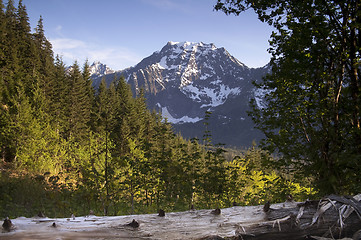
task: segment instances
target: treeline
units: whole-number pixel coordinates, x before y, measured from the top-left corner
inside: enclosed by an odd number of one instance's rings
[[[41,211],[50,216],[86,215],[91,208],[96,214],[117,215],[121,214],[155,212],[160,208],[170,211],[188,209],[193,206],[197,208],[225,207],[234,204],[262,204],[265,200],[284,201],[287,194],[291,194],[300,199],[313,194],[313,189],[293,182],[290,176],[281,175],[263,165],[263,160],[272,158],[267,153],[255,148],[244,151],[242,155],[234,157],[232,161],[226,161],[223,149],[210,143],[211,133],[206,131],[203,145],[197,139],[187,140],[174,133],[170,124],[165,121],[160,114],[147,110],[145,99],[141,91],[134,98],[129,86],[123,78],[115,79],[108,87],[103,80],[98,89],[93,89],[87,62],[81,68],[76,61],[71,68],[66,68],[60,57],[54,57],[51,45],[45,36],[42,17],[32,34],[26,9],[20,0],[17,9],[13,1],[9,0],[6,6],[0,1],[0,152],[1,156],[0,173],[0,216],[32,216]]]

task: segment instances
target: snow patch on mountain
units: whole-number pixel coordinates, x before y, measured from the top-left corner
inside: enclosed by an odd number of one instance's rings
[[[263,109],[267,107],[267,105],[264,100],[266,95],[271,92],[269,91],[271,90],[267,90],[262,88],[255,88],[254,93],[254,97],[256,104],[259,109]]]
[[[167,56],[163,56],[159,63],[158,63],[161,68],[166,69],[168,68],[167,61]]]
[[[201,105],[201,108],[208,107],[216,107],[223,104],[227,99],[229,95],[238,95],[241,91],[241,89],[237,87],[235,88],[230,88],[230,87],[223,84],[221,84],[217,85],[217,88],[213,88],[205,87],[201,88],[193,85],[193,83],[191,83],[181,89],[182,93],[183,93],[187,96],[193,100],[197,102],[201,102],[205,103]],[[218,81],[215,82],[218,83]]]
[[[202,120],[202,118],[197,118],[199,117],[193,118],[192,118],[188,116],[184,116],[180,118],[176,118],[172,116],[169,112],[167,107],[162,107],[158,102],[157,106],[162,109],[161,110],[162,116],[167,119],[167,121],[174,124],[191,123],[195,123]]]

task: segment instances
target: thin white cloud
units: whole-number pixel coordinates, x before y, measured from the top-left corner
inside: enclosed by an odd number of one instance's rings
[[[50,40],[52,44],[54,51],[60,50],[71,49],[82,48],[86,48],[86,43],[80,40],[65,38],[60,38],[56,39]]]
[[[175,10],[185,12],[189,12],[190,9],[188,8],[183,4],[182,5],[180,1],[168,0],[142,0],[143,3],[153,6],[159,9],[166,10]]]
[[[144,3],[155,6],[155,7],[163,9],[173,9],[178,7],[178,4],[170,0],[143,0]]]
[[[87,59],[91,63],[94,61],[99,61],[107,65],[115,70],[121,70],[128,67],[132,66],[138,63],[144,56],[142,57],[138,55],[134,52],[129,49],[122,47],[105,47],[98,44],[94,43],[85,42],[80,40],[67,38],[59,38],[55,39],[49,39],[52,44],[54,53],[60,55],[65,63],[65,64],[70,65],[76,61],[80,64]]]

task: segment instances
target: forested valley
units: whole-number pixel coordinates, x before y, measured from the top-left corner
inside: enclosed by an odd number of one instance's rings
[[[70,69],[66,67],[59,56],[54,56],[50,42],[46,39],[41,16],[34,31],[31,30],[26,9],[21,0],[16,8],[13,0],[9,0],[6,5],[0,0],[0,172],[0,217],[34,216],[40,212],[53,217],[69,217],[72,213],[79,216],[88,214],[90,210],[99,215],[114,215],[148,213],[155,212],[159,209],[170,211],[207,208],[263,204],[267,201],[283,202],[289,194],[296,200],[303,200],[317,195],[318,191],[312,187],[312,178],[293,178],[292,172],[274,170],[267,164],[276,160],[274,156],[256,146],[242,150],[226,149],[211,142],[212,133],[207,130],[207,116],[204,125],[204,139],[186,139],[172,130],[172,126],[158,113],[147,109],[146,100],[141,92],[135,96],[123,78],[115,79],[108,87],[103,80],[98,89],[93,88],[87,61],[80,66],[76,61]]]

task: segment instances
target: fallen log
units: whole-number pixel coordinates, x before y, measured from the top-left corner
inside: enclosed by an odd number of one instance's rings
[[[70,218],[27,218],[21,217],[14,219],[5,219],[1,230],[0,226],[0,240],[25,239],[29,240],[48,239],[72,239],[76,240],[89,239],[155,239],[159,240],[178,239],[207,240],[276,239],[308,239],[327,240],[344,238],[361,239],[361,207],[360,203],[361,194],[351,197],[345,197],[332,195],[317,201],[307,201],[299,203],[291,201],[273,204],[269,203],[264,206],[234,206],[229,208],[209,210],[211,209],[193,210],[182,212],[170,212],[161,217],[157,214],[151,214],[120,216],[98,216],[92,215],[75,217],[72,213]],[[8,226],[11,220],[11,227]]]
[[[236,238],[241,239],[317,239],[314,236],[326,238],[338,239],[348,237],[352,237],[357,231],[361,229],[361,194],[351,197],[345,197],[333,195],[324,198],[319,201],[308,201],[297,204],[297,207],[275,209],[267,203],[264,208],[265,215],[264,220],[256,223],[247,224],[240,224],[236,232]]]

